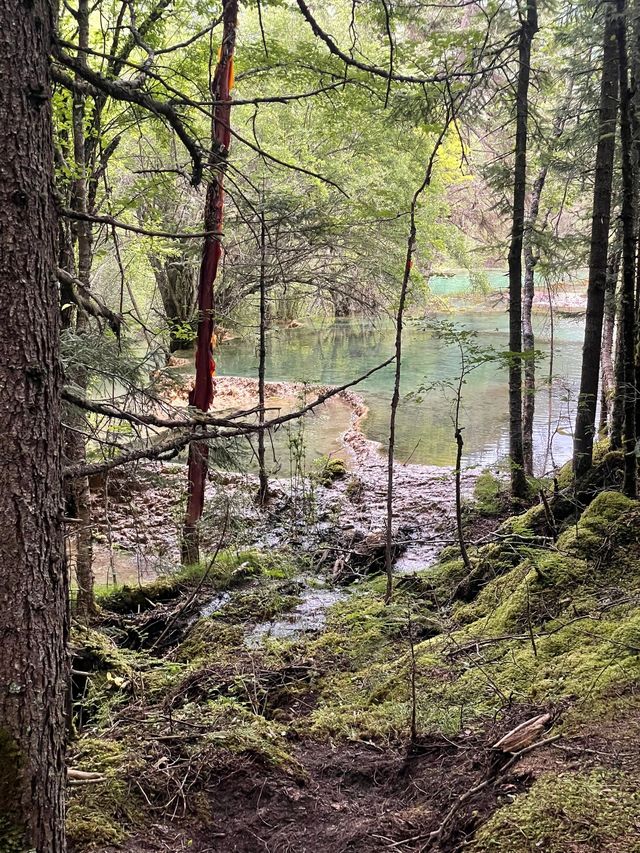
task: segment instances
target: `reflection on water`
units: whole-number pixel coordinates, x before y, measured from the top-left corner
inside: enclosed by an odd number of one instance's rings
[[[289,421],[267,435],[265,443],[265,465],[270,476],[290,478],[299,473],[312,471],[313,461],[325,455],[347,460],[348,455],[340,437],[350,428],[352,421],[352,408],[340,398],[334,398],[313,410],[303,418]],[[222,467],[256,472],[258,468],[256,439],[238,438],[231,446],[225,445],[231,457],[221,460]],[[275,418],[301,408],[305,401],[301,399],[268,396],[266,400],[267,419]],[[252,376],[250,365],[245,372],[236,371],[231,374],[218,370],[221,375]],[[315,399],[315,393],[311,392],[305,402]],[[227,352],[227,344],[222,352]]]
[[[401,461],[438,465],[452,465],[455,457],[450,401],[441,390],[434,390],[420,398],[410,397],[426,384],[455,378],[460,370],[458,348],[441,342],[423,322],[409,321],[405,326],[401,403],[398,414],[396,457]],[[394,329],[391,323],[382,321],[347,320],[321,326],[273,330],[268,337],[267,379],[271,381],[306,381],[312,383],[341,384],[367,371],[393,354]],[[550,435],[555,463],[566,461],[571,451],[571,428],[579,383],[583,322],[566,318],[556,319],[551,386],[548,382],[550,338],[549,322],[542,315],[536,319],[536,346],[545,356],[539,363],[534,440],[539,469],[553,460],[545,454]],[[465,463],[491,464],[506,455],[508,448],[507,379],[506,370],[491,362],[474,370],[465,386],[461,421],[464,427]],[[388,418],[393,379],[393,365],[365,380],[357,389],[369,407],[369,415],[363,423],[364,433],[385,445],[388,434]],[[509,348],[506,313],[468,313],[455,313],[456,323],[478,331],[477,343],[503,352]],[[221,375],[255,376],[258,368],[254,340],[239,338],[226,343],[219,349],[218,368]],[[343,417],[334,425],[326,414],[315,419],[322,428],[320,435],[314,432],[314,419],[308,419],[305,429],[316,450],[335,449],[335,435],[345,430]],[[324,444],[332,435],[333,441],[329,449]]]

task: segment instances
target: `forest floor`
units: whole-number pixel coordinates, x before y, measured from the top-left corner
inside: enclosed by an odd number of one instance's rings
[[[120,556],[148,550],[155,566],[147,583],[101,590],[99,616],[73,629],[75,737],[69,758],[72,768],[99,774],[94,782],[71,781],[68,822],[71,851],[238,853],[361,853],[471,850],[480,853],[640,852],[640,773],[637,760],[640,727],[640,505],[618,494],[622,459],[603,448],[589,480],[576,486],[565,469],[548,501],[507,519],[498,481],[469,473],[465,520],[471,555],[470,572],[453,542],[452,473],[399,465],[401,505],[395,534],[399,563],[392,604],[384,605],[384,579],[381,575],[384,461],[358,431],[356,404],[353,431],[344,437],[357,463],[350,473],[329,459],[294,491],[275,483],[268,514],[256,511],[254,477],[213,473],[203,536],[204,563],[176,572],[176,534],[184,472],[175,466],[142,466],[132,475],[114,476],[95,493],[99,535]],[[228,538],[214,563],[208,562],[227,512],[230,518]],[[533,720],[503,747],[498,742],[516,727]]]

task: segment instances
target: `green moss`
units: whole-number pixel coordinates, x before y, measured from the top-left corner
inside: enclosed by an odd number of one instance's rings
[[[0,853],[26,853],[28,846],[25,840],[25,835],[23,831],[16,827],[12,819],[8,815],[0,814]]]
[[[201,703],[190,703],[184,706],[174,716],[175,720],[195,722],[198,726],[208,728],[207,734],[192,747],[192,757],[200,757],[213,749],[224,749],[233,753],[251,755],[270,765],[296,770],[298,766],[287,749],[287,728],[273,720],[269,720],[236,699],[229,697],[221,697]]]
[[[540,503],[535,505],[522,514],[510,517],[501,526],[498,531],[500,535],[511,535],[526,540],[533,540],[536,536],[547,535],[549,534],[547,517],[543,503]]]
[[[570,460],[562,466],[559,471],[556,478],[559,489],[563,490],[571,488],[574,483],[574,476],[572,459]]]
[[[384,738],[407,734],[410,709],[411,666],[407,632],[407,605],[438,626],[422,643],[416,636],[417,721],[422,730],[434,729],[454,734],[464,724],[496,713],[506,702],[545,703],[569,700],[581,709],[582,716],[603,711],[604,699],[640,679],[640,609],[616,590],[615,583],[626,590],[640,589],[640,508],[619,494],[601,494],[578,521],[576,546],[575,526],[564,534],[557,547],[509,539],[479,549],[473,556],[474,572],[482,583],[466,603],[455,603],[447,620],[443,607],[468,579],[461,561],[450,558],[432,571],[396,584],[396,602],[389,609],[382,604],[381,590],[370,583],[332,610],[326,634],[304,648],[308,655],[327,664],[318,705],[308,721],[309,729],[318,736]],[[543,516],[543,508],[537,507],[509,523],[509,530],[531,531]],[[424,605],[440,603],[437,618]],[[610,606],[618,596],[623,604]]]
[[[140,823],[139,815],[145,805],[138,791],[132,788],[128,780],[138,774],[143,768],[143,760],[118,742],[96,738],[88,738],[79,742],[76,752],[72,757],[72,765],[77,769],[101,773],[105,777],[104,782],[71,788],[67,810],[67,832],[70,844],[87,849],[102,849],[105,845],[120,843],[126,838],[130,828]]]
[[[214,565],[210,566],[206,561],[197,565],[182,568],[174,573],[162,577],[150,583],[135,587],[124,585],[99,596],[99,604],[106,610],[118,613],[134,613],[149,609],[159,602],[166,602],[204,582],[203,588],[221,591],[235,588],[260,575],[268,577],[283,578],[291,576],[296,570],[294,563],[288,555],[276,551],[266,552],[253,549],[242,551],[225,551],[220,553]]]
[[[214,659],[219,662],[225,661],[230,657],[236,656],[238,648],[242,647],[245,632],[242,625],[228,623],[219,618],[204,618],[199,620],[176,650],[174,656],[177,661],[190,662]]]
[[[282,585],[266,584],[238,592],[232,597],[231,601],[209,617],[214,620],[223,620],[233,623],[240,623],[252,621],[259,622],[269,620],[280,613],[290,609],[301,601],[295,587],[286,583]]]
[[[623,516],[638,507],[638,503],[617,492],[607,491],[599,494],[585,510],[577,523],[569,528],[563,533],[558,542],[558,550],[594,558],[606,539],[612,533],[613,527]]]
[[[599,770],[589,773],[566,773],[555,776],[545,776],[535,782],[527,793],[518,795],[512,803],[498,810],[478,832],[469,849],[475,853],[529,853],[533,850],[543,850],[547,853],[563,853],[570,850],[617,853],[639,851],[638,822],[640,815],[640,796],[637,792],[637,783],[623,774]]]
[[[477,479],[474,486],[474,507],[480,515],[487,517],[493,517],[498,515],[503,511],[505,504],[502,482],[487,469]]]
[[[328,456],[322,456],[313,461],[313,469],[310,476],[317,483],[325,487],[329,487],[338,479],[344,478],[347,474],[347,470],[345,462],[339,458]]]

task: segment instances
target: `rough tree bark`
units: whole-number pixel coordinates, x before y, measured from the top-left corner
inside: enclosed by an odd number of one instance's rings
[[[620,98],[620,137],[622,190],[621,213],[622,237],[622,281],[621,292],[622,318],[621,335],[624,371],[624,381],[622,389],[618,389],[618,393],[622,393],[624,401],[623,449],[624,453],[624,493],[630,497],[635,497],[637,465],[636,450],[636,393],[635,370],[635,238],[633,149],[631,122],[632,97],[629,84],[626,30],[625,0],[617,0],[616,38],[618,53],[618,78]]]
[[[225,0],[223,8],[223,35],[221,48],[211,87],[212,100],[215,104],[212,122],[212,151],[210,165],[213,174],[207,186],[204,220],[205,230],[209,234],[205,239],[200,271],[198,294],[198,324],[195,385],[189,399],[191,405],[204,412],[208,411],[213,399],[213,376],[215,365],[213,358],[214,314],[214,294],[213,289],[222,252],[221,244],[224,208],[224,178],[231,137],[230,129],[231,113],[230,92],[233,82],[233,57],[235,46],[238,6],[238,0]],[[187,565],[199,562],[199,537],[198,526],[203,513],[209,449],[207,442],[192,442],[189,448],[187,509],[183,528],[182,561]]]
[[[581,476],[591,469],[595,428],[600,364],[605,290],[606,286],[613,172],[617,109],[617,71],[615,8],[612,0],[606,0],[602,70],[599,111],[599,132],[596,155],[586,314],[580,388],[574,438],[573,467],[576,476]]]
[[[48,60],[53,29],[53,7],[47,0],[5,0],[0,6],[0,206],[3,221],[0,236],[0,437],[0,789],[0,837],[42,853],[62,853],[65,849],[64,816],[64,710],[68,670],[66,650],[68,587],[63,557],[60,420],[59,299],[54,277],[56,265],[56,217],[53,195],[53,154]]]
[[[526,16],[521,25],[518,50],[519,58],[516,98],[516,128],[511,241],[508,260],[509,276],[509,347],[511,354],[509,369],[509,399],[511,490],[513,498],[522,500],[526,495],[527,487],[523,446],[522,375],[522,259],[525,212],[528,114],[529,110],[528,97],[530,78],[532,41],[538,29],[537,7],[536,0],[527,0]]]
[[[615,343],[614,376],[614,391],[612,404],[610,438],[610,449],[615,450],[621,450],[624,420],[624,395],[622,391],[624,384],[625,369],[624,358],[624,348],[622,339],[623,313],[623,305],[621,296],[619,296],[616,308],[616,323],[617,331]]]

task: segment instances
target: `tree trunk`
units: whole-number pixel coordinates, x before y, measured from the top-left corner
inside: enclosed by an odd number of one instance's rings
[[[621,253],[618,247],[614,246],[609,259],[605,289],[604,312],[602,340],[601,367],[601,403],[599,429],[601,433],[605,433],[610,430],[612,416],[613,402],[612,398],[615,384],[614,377],[613,350],[616,312],[616,293],[621,257]]]
[[[622,439],[624,420],[624,396],[623,392],[625,368],[624,361],[624,349],[622,337],[623,317],[623,307],[621,294],[616,309],[616,319],[617,331],[615,345],[614,378],[614,392],[612,404],[610,439],[610,446],[612,450],[622,450]]]
[[[258,379],[259,401],[259,423],[264,425],[265,417],[265,389],[266,367],[266,333],[267,329],[266,302],[267,290],[266,283],[266,228],[264,208],[264,187],[263,190],[263,206],[260,217],[260,306],[259,335],[259,358]],[[262,428],[258,433],[258,449],[259,479],[258,502],[261,507],[267,506],[268,498],[268,477],[266,469],[265,452],[265,432]]]
[[[535,411],[535,363],[534,358],[535,342],[532,319],[532,309],[535,292],[535,268],[538,258],[534,252],[533,241],[533,233],[538,216],[540,200],[548,169],[545,164],[540,170],[533,186],[529,214],[524,230],[523,241],[525,270],[523,291],[522,322],[523,335],[522,340],[522,348],[526,356],[524,364],[525,386],[523,405],[523,461],[525,474],[533,477],[533,427]]]
[[[525,210],[528,113],[529,111],[528,98],[532,41],[538,28],[536,0],[528,0],[526,19],[522,22],[519,41],[519,63],[516,100],[516,128],[512,227],[508,264],[509,270],[509,346],[511,355],[509,369],[510,462],[511,466],[511,491],[514,499],[524,499],[527,488],[523,447],[522,392],[522,259]]]
[[[205,231],[209,233],[205,239],[199,279],[198,300],[199,313],[196,358],[196,374],[194,388],[189,398],[189,404],[204,412],[208,411],[213,399],[213,378],[215,367],[213,356],[214,316],[214,296],[213,289],[222,252],[221,246],[224,206],[224,177],[231,136],[230,131],[231,112],[230,93],[233,83],[233,57],[235,45],[238,7],[238,0],[225,0],[223,7],[223,40],[211,88],[212,99],[216,105],[213,112],[211,168],[214,174],[207,187],[204,221]],[[187,509],[183,528],[182,561],[187,565],[199,562],[199,537],[198,526],[203,512],[209,448],[207,442],[192,442],[189,448]]]
[[[65,849],[64,814],[64,714],[68,669],[66,653],[68,586],[63,557],[60,424],[59,299],[54,277],[56,262],[56,215],[53,197],[53,153],[48,59],[53,28],[53,7],[45,0],[5,0],[0,7],[0,203],[3,219],[0,246],[0,391],[0,657],[0,838],[40,853],[63,853]]]
[[[630,497],[636,497],[636,394],[635,371],[635,244],[634,203],[634,180],[631,121],[631,91],[629,86],[626,38],[625,0],[618,0],[616,34],[618,57],[620,104],[620,135],[622,186],[621,219],[622,229],[622,285],[621,289],[622,319],[621,335],[624,371],[624,382],[622,390],[624,405],[623,447],[624,455],[624,493]]]
[[[580,388],[574,438],[573,466],[576,477],[584,474],[591,468],[596,417],[608,253],[617,108],[617,73],[615,13],[613,2],[609,0],[605,5],[605,18],[603,52],[603,67],[601,81],[599,115],[599,132],[596,155],[586,314]]]
[[[522,316],[523,328],[523,351],[527,356],[524,363],[525,383],[525,391],[523,405],[523,452],[525,473],[529,476],[533,476],[533,429],[535,410],[535,399],[536,387],[535,380],[536,368],[534,356],[535,346],[532,318],[532,309],[535,292],[535,267],[539,259],[534,250],[534,233],[539,215],[541,198],[550,166],[546,163],[541,166],[532,188],[528,217],[525,223],[523,237],[523,247],[525,270],[524,278]],[[554,121],[552,143],[554,145],[563,133],[573,85],[569,84],[567,96]]]
[[[90,499],[91,495],[88,476],[65,481],[65,500],[67,514],[76,519],[74,536],[75,546],[75,573],[78,590],[74,611],[82,619],[96,612],[93,568],[93,537]],[[80,90],[73,93],[72,116],[74,175],[71,188],[71,207],[83,213],[90,213],[88,198],[87,142],[85,132],[85,97]],[[72,233],[77,251],[77,276],[86,288],[90,288],[93,259],[93,230],[92,223],[78,220],[72,224]],[[65,422],[69,428],[64,430],[64,461],[71,466],[86,463],[86,441],[82,433],[84,418],[79,411],[71,409],[66,413]],[[77,61],[85,67],[89,45],[90,12],[88,0],[79,0],[76,16],[78,27],[78,46]],[[77,367],[66,377],[86,395],[88,384],[87,371],[82,367]],[[87,315],[79,306],[75,313],[75,330],[78,335],[90,333],[90,323]]]
[[[184,349],[193,349],[194,343],[189,338],[189,332],[196,327],[196,279],[193,262],[185,252],[163,260],[151,255],[150,260],[162,302],[169,332],[169,349],[171,353]]]

